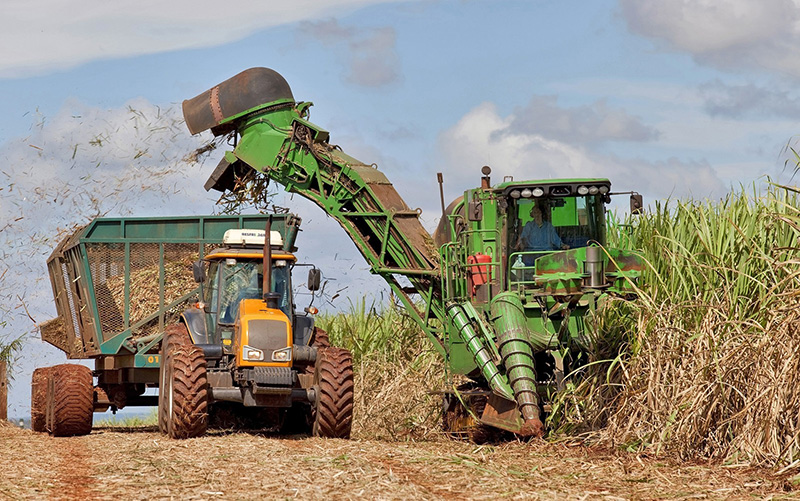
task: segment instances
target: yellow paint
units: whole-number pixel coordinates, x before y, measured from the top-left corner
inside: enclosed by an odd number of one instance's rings
[[[283,322],[286,327],[286,342],[285,347],[291,347],[293,341],[289,318],[279,309],[268,309],[264,300],[258,299],[245,299],[240,302],[238,317],[235,323],[234,345],[234,349],[236,360],[236,365],[240,367],[253,367],[257,366],[270,367],[291,367],[292,363],[291,357],[287,362],[275,362],[266,358],[272,355],[264,353],[265,361],[255,361],[243,360],[242,351],[243,346],[249,345],[248,322],[252,320],[275,320]]]
[[[263,254],[260,252],[232,250],[222,250],[224,251],[215,252],[206,256],[205,260],[217,260],[230,258],[239,259],[263,259]],[[272,253],[272,259],[275,260],[279,259],[291,261],[296,261],[296,257],[294,255],[283,253]]]

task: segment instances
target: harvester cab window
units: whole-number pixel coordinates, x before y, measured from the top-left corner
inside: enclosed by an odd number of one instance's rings
[[[587,196],[552,198],[548,199],[521,199],[517,200],[516,221],[514,231],[510,232],[512,236],[511,247],[514,251],[523,253],[520,258],[527,266],[531,265],[537,253],[550,252],[570,248],[585,247],[592,241],[602,241],[602,228],[603,208],[601,198],[592,194]]]

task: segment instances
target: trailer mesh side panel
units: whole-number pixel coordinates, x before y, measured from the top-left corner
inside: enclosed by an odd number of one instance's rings
[[[147,319],[196,289],[197,285],[193,280],[192,263],[199,258],[198,244],[172,243],[130,243],[130,252],[127,323],[124,306],[126,297],[125,280],[125,244],[113,243],[93,243],[86,246],[93,284],[104,340],[108,340],[116,334],[145,320],[146,323],[134,329],[133,334],[137,338],[154,332],[175,319],[186,306],[184,301],[152,319]]]
[[[76,305],[76,301],[72,291],[72,280],[70,277],[66,262],[61,262],[61,269],[62,273],[60,277],[63,288],[61,292],[65,294],[66,296],[68,307],[65,311],[59,312],[66,315],[66,321],[73,326],[73,334],[76,339],[80,339],[81,328],[79,318],[78,316],[79,306]]]
[[[107,339],[107,333],[118,332],[124,329],[124,275],[125,267],[124,260],[125,256],[123,244],[107,243],[109,244],[87,244],[86,248],[95,293],[102,332]]]
[[[169,305],[194,289],[196,289],[198,285],[194,282],[192,270],[192,263],[199,259],[198,245],[192,244],[164,244],[165,278],[165,285],[164,289],[165,297],[164,304]]]

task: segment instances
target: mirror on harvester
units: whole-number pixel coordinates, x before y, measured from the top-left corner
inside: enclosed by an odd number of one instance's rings
[[[641,194],[635,193],[630,195],[630,211],[632,215],[639,215],[643,213],[643,198]]]
[[[307,288],[311,291],[316,291],[320,289],[321,274],[321,270],[315,268],[309,269]]]
[[[205,268],[203,261],[196,261],[192,263],[192,269],[195,282],[200,283],[205,282],[206,278]]]

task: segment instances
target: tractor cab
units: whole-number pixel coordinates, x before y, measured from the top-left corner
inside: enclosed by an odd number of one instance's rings
[[[265,231],[233,229],[226,232],[223,238],[223,246],[212,251],[201,261],[194,264],[195,279],[203,284],[202,301],[182,314],[192,339],[196,344],[221,346],[224,354],[235,355],[236,365],[286,364],[290,361],[292,344],[307,344],[313,324],[307,315],[296,315],[292,297],[291,272],[297,257],[283,249],[282,235],[276,231],[270,231],[270,255],[265,260]],[[266,295],[264,289],[264,266],[270,267],[267,279],[270,283]]]

